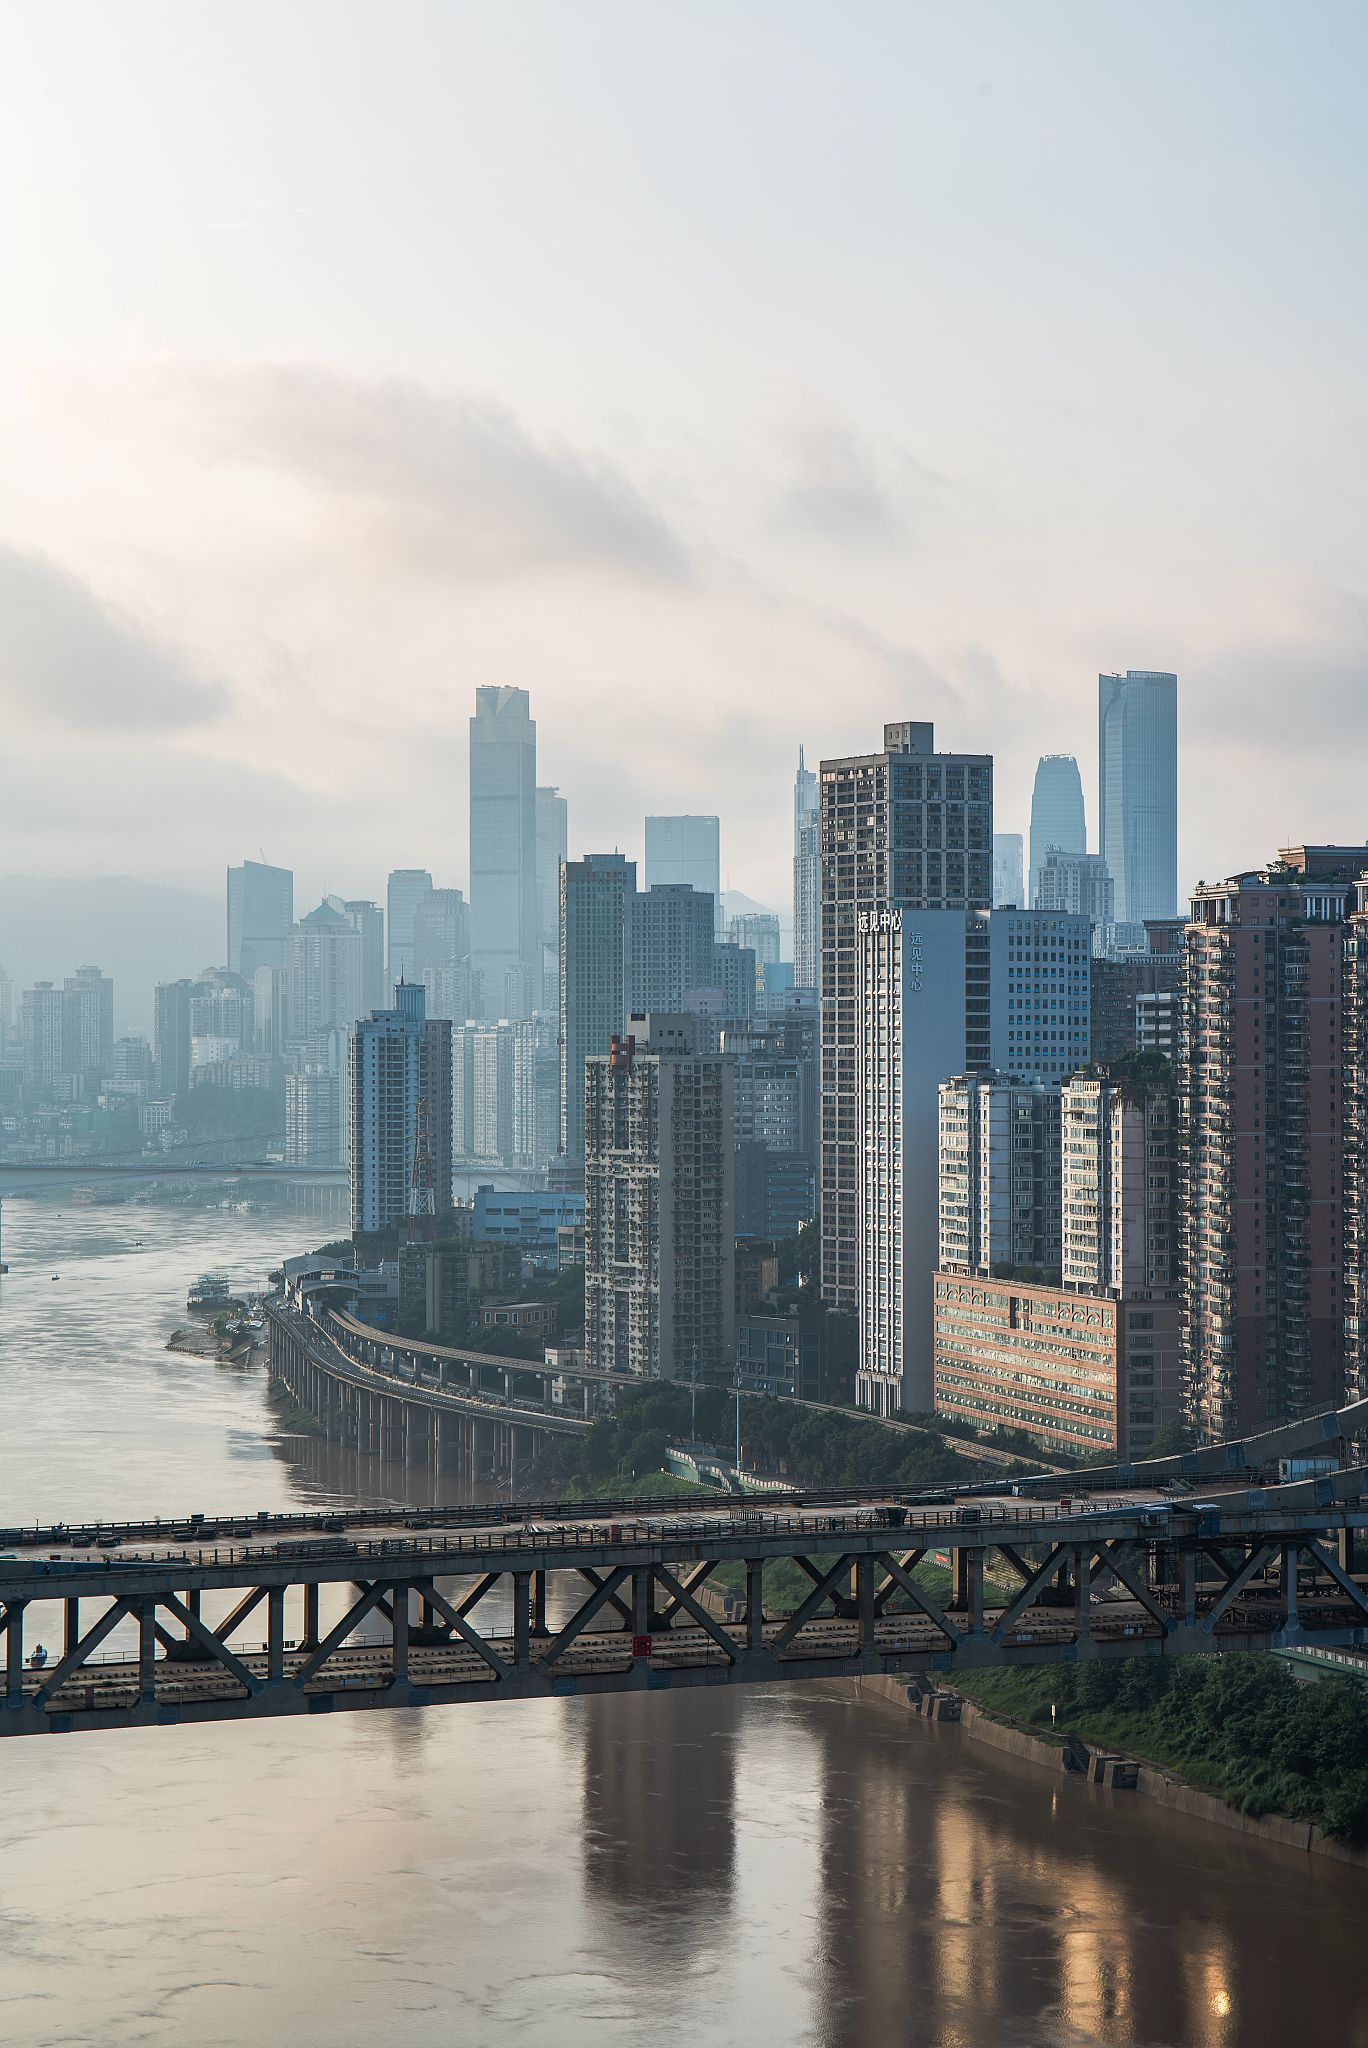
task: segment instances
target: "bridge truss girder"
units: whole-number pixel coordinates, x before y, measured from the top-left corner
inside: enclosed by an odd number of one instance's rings
[[[975,1668],[1105,1657],[1277,1647],[1297,1642],[1368,1645],[1368,1593],[1314,1531],[1249,1534],[1213,1545],[1065,1532],[1010,1542],[956,1528],[935,1536],[953,1555],[951,1596],[942,1604],[914,1575],[929,1548],[861,1532],[819,1549],[796,1540],[747,1556],[732,1542],[712,1554],[601,1544],[594,1556],[434,1555],[375,1559],[271,1560],[266,1552],[233,1568],[198,1569],[187,1559],[118,1563],[93,1586],[90,1568],[55,1564],[16,1586],[0,1578],[5,1684],[0,1734],[621,1690]],[[784,1558],[800,1569],[810,1589],[791,1612],[766,1610],[764,1569]],[[35,1669],[36,1606],[63,1611],[62,1656]],[[723,1564],[741,1565],[744,1587],[718,1612],[709,1584]],[[240,1640],[242,1625],[265,1605],[267,1641],[249,1649]],[[329,1587],[347,1603],[329,1629],[320,1628],[320,1594]],[[119,1628],[136,1643],[111,1661],[94,1661]],[[214,1622],[201,1611],[205,1592],[226,1611]],[[298,1614],[296,1636],[287,1637],[287,1610]],[[83,1630],[81,1607],[101,1610]],[[548,1622],[548,1588],[558,1613]]]

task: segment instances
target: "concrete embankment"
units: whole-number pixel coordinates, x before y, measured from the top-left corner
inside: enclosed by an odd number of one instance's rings
[[[1368,1872],[1368,1854],[1326,1836],[1316,1825],[1279,1815],[1257,1817],[1243,1814],[1214,1795],[1196,1788],[1170,1773],[1135,1759],[1134,1791],[1175,1813],[1227,1828],[1254,1839],[1348,1863]],[[1055,1772],[1065,1770],[1065,1743],[1075,1752],[1075,1768],[1089,1778],[1093,1771],[1081,1761],[1110,1757],[1073,1736],[1040,1735],[990,1716],[970,1700],[963,1698],[955,1719],[965,1738]],[[863,1676],[846,1681],[860,1699],[915,1715],[918,1686],[899,1676]]]

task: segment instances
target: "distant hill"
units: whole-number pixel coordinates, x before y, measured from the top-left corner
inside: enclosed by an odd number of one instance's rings
[[[225,911],[221,900],[199,892],[114,875],[80,881],[8,875],[0,878],[0,964],[20,990],[43,978],[59,983],[80,964],[96,964],[115,979],[115,1031],[152,1033],[152,992],[156,982],[195,974],[207,965],[222,963],[225,946]]]

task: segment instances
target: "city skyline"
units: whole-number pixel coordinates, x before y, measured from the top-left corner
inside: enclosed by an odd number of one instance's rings
[[[1070,749],[1096,789],[1089,691],[1098,672],[1152,664],[1184,678],[1183,887],[1259,857],[1291,788],[1315,786],[1327,837],[1361,830],[1350,765],[1327,776],[1312,732],[1283,714],[1291,692],[1357,735],[1368,634],[1356,588],[1363,466],[1329,421],[1356,417],[1364,288],[1328,251],[1356,232],[1364,170],[1339,131],[1368,24],[1348,12],[1297,36],[1271,7],[1243,9],[1234,39],[1172,10],[1044,25],[995,10],[987,51],[969,15],[832,25],[805,7],[740,31],[706,8],[687,24],[615,13],[580,93],[552,89],[583,62],[576,25],[533,5],[546,70],[529,73],[512,23],[420,6],[406,26],[304,6],[272,24],[272,90],[260,93],[258,7],[216,29],[130,2],[125,19],[159,26],[157,87],[138,60],[142,37],[87,9],[85,63],[72,75],[50,10],[14,25],[2,149],[15,160],[3,390],[8,492],[0,516],[0,668],[14,769],[0,871],[177,876],[212,892],[245,846],[297,871],[302,895],[373,889],[394,864],[425,865],[463,885],[464,726],[476,686],[530,688],[544,757],[595,844],[633,850],[644,811],[722,813],[728,880],[777,908],[787,900],[788,760],[844,756],[906,704],[1000,760],[999,821],[1023,829],[1035,753]],[[377,77],[406,96],[390,162],[362,171],[346,145]],[[716,169],[680,177],[724,32],[733,87],[714,111]],[[1165,140],[1134,159],[1099,145],[1127,120]],[[434,276],[431,247],[463,248],[462,282]],[[487,219],[462,196],[492,176],[502,199]],[[833,140],[816,182],[805,155],[815,127]],[[251,170],[244,169],[237,94],[253,107]],[[338,61],[321,81],[311,56],[322,33]],[[765,87],[778,59],[792,85],[782,104]],[[1183,302],[1183,344],[1154,345]],[[194,129],[175,111],[196,80]]]

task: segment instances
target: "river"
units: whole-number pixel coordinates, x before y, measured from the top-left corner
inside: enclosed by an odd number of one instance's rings
[[[976,1749],[961,1733],[853,1701],[840,1687],[800,1687],[351,1715],[11,1742],[0,1748],[0,2040],[7,2044],[190,2044],[190,2048],[453,2048],[635,2048],[635,2044],[1043,2048],[1281,2048],[1301,2035],[1340,2048],[1368,2048],[1368,1980],[1359,1962],[1368,1880],[1346,1867],[1304,1860]],[[0,1521],[402,1497],[407,1477],[281,1432],[259,1371],[166,1351],[190,1279],[209,1266],[256,1283],[283,1252],[304,1249],[329,1227],[228,1213],[5,1202],[6,1279],[0,1282]]]

